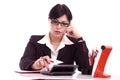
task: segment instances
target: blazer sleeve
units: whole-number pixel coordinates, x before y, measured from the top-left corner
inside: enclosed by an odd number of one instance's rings
[[[25,49],[23,56],[21,57],[19,65],[21,70],[32,70],[31,66],[34,62],[36,59],[36,52],[35,54],[36,50],[35,52],[36,46],[35,47],[36,42],[41,38],[38,36],[31,36],[31,37]]]
[[[91,75],[92,71],[92,68],[89,64],[89,54],[88,56],[89,51],[87,47],[86,42],[84,40],[81,42],[75,43],[76,48],[75,61],[78,66],[78,70],[82,72],[82,74],[87,74]]]
[[[75,53],[75,58],[74,56],[75,61],[78,66],[78,70],[82,72],[82,74],[86,74],[91,75],[92,74],[92,70],[93,66],[90,66],[89,63],[89,54],[88,56],[89,51],[86,44],[85,40],[81,37],[77,39],[67,36],[74,44],[76,48]]]

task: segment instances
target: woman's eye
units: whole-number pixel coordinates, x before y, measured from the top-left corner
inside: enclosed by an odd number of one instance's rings
[[[63,26],[68,27],[70,25],[67,23],[62,23]]]

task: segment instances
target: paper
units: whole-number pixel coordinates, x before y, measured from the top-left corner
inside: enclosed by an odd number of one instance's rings
[[[59,60],[54,60],[52,59],[50,60],[54,62],[52,62],[47,66],[49,67],[49,71],[52,71],[50,70],[54,67],[53,66],[58,64],[63,63],[63,62]],[[47,68],[42,68],[40,71],[40,72],[47,71],[48,71]]]
[[[34,70],[30,71],[26,70],[16,69],[15,72],[18,73],[22,74],[33,73],[40,73],[42,71],[49,71],[45,68],[44,68],[40,70],[35,71],[37,70]],[[50,71],[51,70],[53,66],[58,64],[63,63],[62,61],[51,59],[52,62],[51,63],[49,66]]]
[[[24,74],[33,73],[40,73],[40,71],[39,70],[35,71],[35,70],[30,71],[24,70],[15,70],[16,73]]]

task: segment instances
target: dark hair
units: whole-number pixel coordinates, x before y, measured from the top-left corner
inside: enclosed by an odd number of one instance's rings
[[[64,15],[65,14],[66,15],[69,22],[72,20],[72,14],[69,8],[64,4],[56,4],[50,11],[49,15],[49,19],[56,19]]]

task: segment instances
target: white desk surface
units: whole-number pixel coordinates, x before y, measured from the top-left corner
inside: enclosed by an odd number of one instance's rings
[[[83,80],[103,80],[103,78],[93,78],[91,75],[81,75],[81,73],[78,73],[80,72],[73,74],[75,75],[69,76],[53,76],[45,75],[38,73],[25,73],[19,74],[21,73],[16,73],[15,71],[11,71],[2,75],[1,76],[1,80],[80,80],[78,79]],[[120,80],[120,76],[112,76],[111,74],[111,78],[104,78],[106,80]]]

